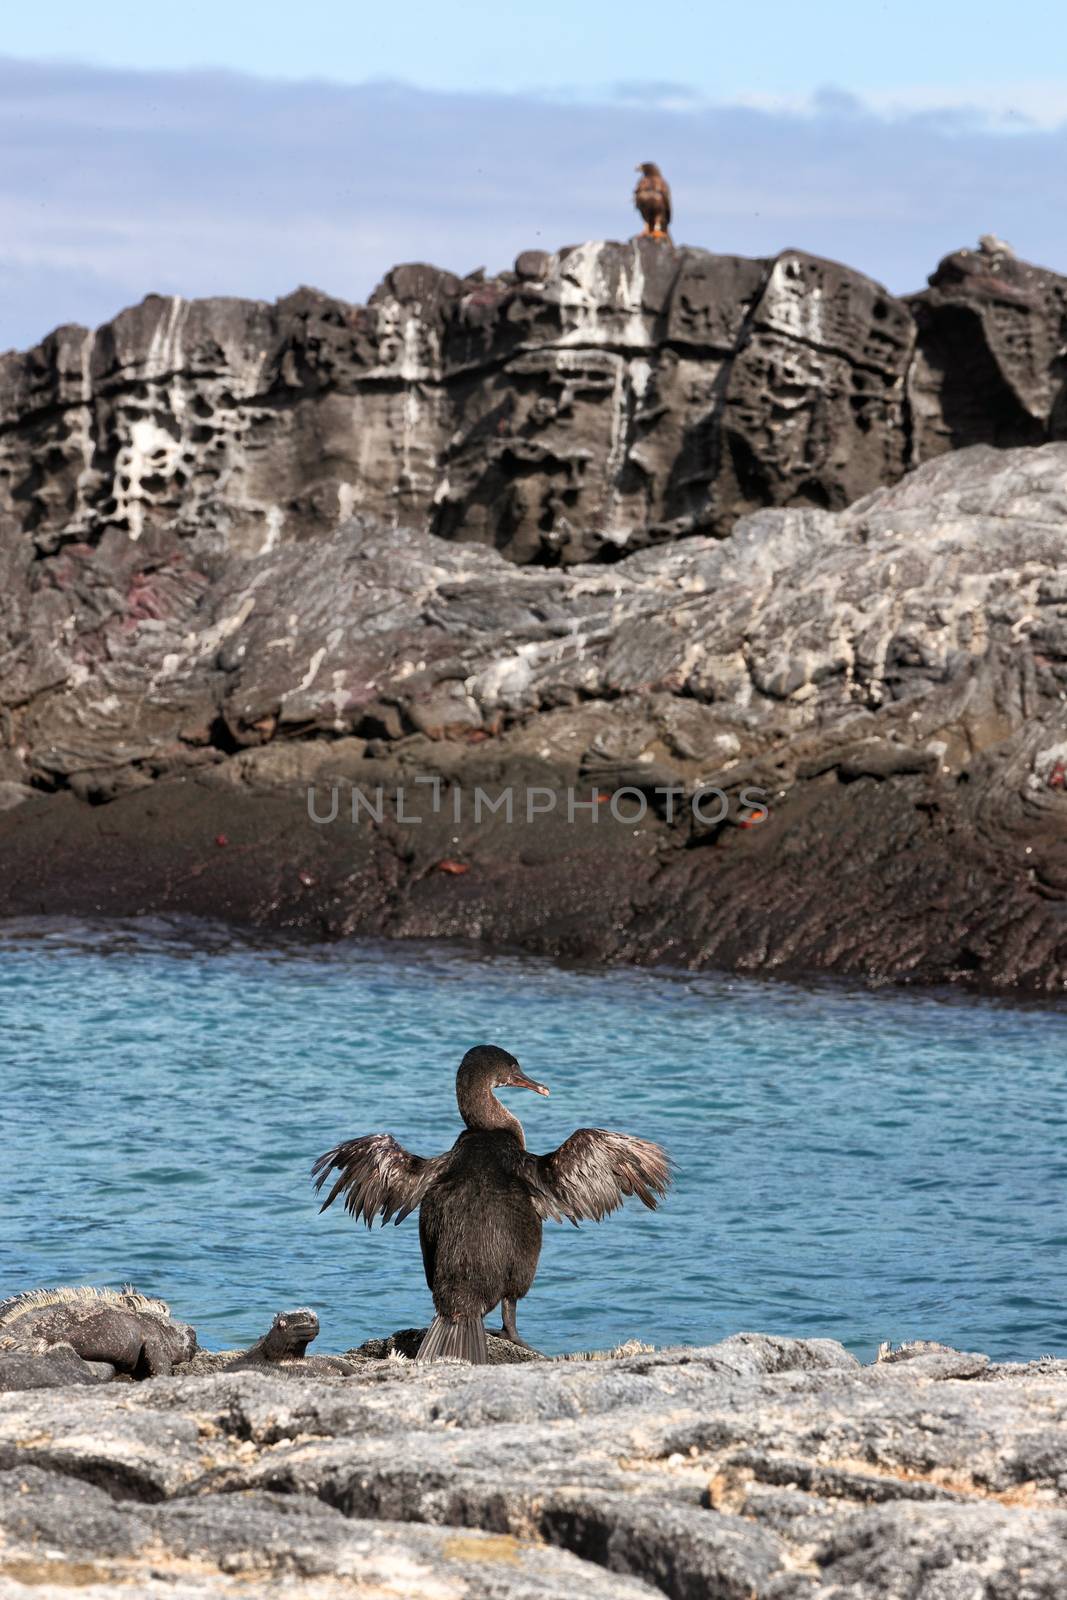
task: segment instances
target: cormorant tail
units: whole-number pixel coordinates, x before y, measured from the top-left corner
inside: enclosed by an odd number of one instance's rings
[[[458,1317],[451,1319],[436,1315],[416,1355],[417,1362],[448,1358],[458,1359],[474,1364],[487,1364],[489,1360],[486,1335],[482,1317],[474,1315]]]

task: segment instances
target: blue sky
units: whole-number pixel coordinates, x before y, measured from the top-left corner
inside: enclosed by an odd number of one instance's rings
[[[920,288],[941,255],[992,230],[1028,258],[1067,272],[1067,25],[1061,8],[1031,0],[910,0],[739,5],[545,0],[535,8],[472,0],[450,4],[221,3],[152,8],[119,0],[93,7],[55,0],[47,7],[9,9],[0,42],[0,348],[27,345],[64,320],[95,324],[149,292],[277,297],[303,282],[359,300],[396,260],[428,259],[458,271],[507,266],[518,249],[629,235],[637,225],[628,200],[636,160],[658,159],[674,185],[677,240],[738,254],[767,255],[791,244],[846,261],[902,292]]]
[[[148,69],[220,66],[267,77],[323,77],[352,84],[383,77],[426,88],[507,93],[569,90],[581,96],[627,84],[670,84],[719,101],[748,96],[794,98],[831,84],[861,96],[898,97],[901,103],[950,104],[959,96],[1009,103],[1016,93],[1037,99],[1060,93],[1067,108],[1067,26],[1056,0],[760,0],[757,6],[722,0],[538,0],[537,6],[510,4],[505,0],[403,0],[399,3],[334,0],[183,1],[179,6],[146,6],[142,0],[50,0],[49,5],[9,7],[3,24],[2,53],[26,59],[68,58],[101,65]]]

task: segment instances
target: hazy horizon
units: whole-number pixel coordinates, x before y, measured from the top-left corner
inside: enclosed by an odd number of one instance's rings
[[[673,183],[676,242],[730,254],[769,256],[791,246],[836,259],[902,293],[918,291],[941,257],[990,231],[1010,241],[1020,257],[1067,271],[1067,218],[1057,199],[1067,158],[1067,125],[1009,119],[1010,106],[887,109],[844,89],[824,89],[805,97],[712,101],[670,78],[617,82],[596,99],[559,84],[535,92],[461,92],[393,83],[251,76],[228,68],[159,70],[0,58],[0,121],[8,154],[0,184],[4,245],[0,253],[0,348],[25,348],[62,323],[98,324],[150,293],[275,299],[305,282],[347,300],[363,301],[388,269],[399,261],[426,260],[459,273],[507,268],[521,249],[631,236],[640,226],[630,202],[636,161],[655,158]]]

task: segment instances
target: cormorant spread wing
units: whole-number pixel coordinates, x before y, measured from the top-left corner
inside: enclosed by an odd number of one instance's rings
[[[362,1217],[369,1228],[380,1212],[383,1225],[393,1217],[398,1224],[418,1207],[430,1186],[443,1169],[451,1152],[432,1158],[423,1158],[408,1151],[388,1133],[377,1133],[343,1142],[319,1158],[312,1167],[316,1191],[321,1190],[334,1169],[339,1175],[319,1210],[324,1210],[343,1193],[345,1209],[356,1218]]]
[[[654,1209],[669,1187],[672,1167],[665,1151],[655,1143],[641,1138],[594,1128],[578,1129],[556,1150],[542,1156],[525,1154],[518,1169],[528,1188],[534,1205],[541,1217],[566,1218],[576,1224],[583,1219],[598,1221],[620,1207],[626,1196],[636,1195],[648,1209]]]

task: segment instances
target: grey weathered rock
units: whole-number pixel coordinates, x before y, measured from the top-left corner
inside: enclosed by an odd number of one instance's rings
[[[387,1591],[498,1598],[715,1594],[761,1600],[1060,1600],[1067,1550],[1067,1383],[1057,1367],[989,1368],[968,1380],[939,1376],[909,1359],[863,1368],[839,1344],[744,1334],[703,1349],[648,1352],[620,1359],[474,1368],[367,1360],[355,1378],[302,1378],[260,1370],[156,1380],[134,1387],[11,1395],[0,1401],[0,1579],[9,1584],[109,1586],[137,1594],[217,1595],[240,1578],[270,1595],[297,1576],[303,1595]]]
[[[253,1493],[139,1506],[126,1502],[117,1506],[106,1492],[74,1479],[59,1480],[34,1468],[0,1474],[0,1519],[10,1543],[0,1555],[0,1574],[6,1594],[51,1600],[75,1589],[90,1596],[120,1593],[135,1600],[208,1600],[235,1592],[263,1597],[300,1595],[302,1600],[377,1600],[385,1596],[437,1600],[555,1600],[582,1594],[601,1600],[650,1600],[658,1591],[640,1581],[618,1577],[561,1550],[503,1535],[458,1528],[354,1519],[311,1497]]]
[[[110,1362],[84,1360],[70,1344],[59,1343],[37,1351],[0,1346],[0,1391],[18,1391],[42,1388],[55,1388],[109,1382],[114,1378],[116,1369]]]

